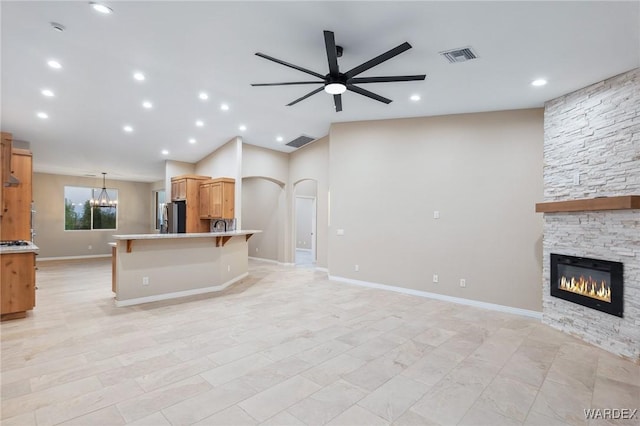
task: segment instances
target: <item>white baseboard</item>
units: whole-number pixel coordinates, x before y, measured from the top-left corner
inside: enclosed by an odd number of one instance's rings
[[[249,256],[248,259],[256,261],[271,263],[276,264],[280,264],[279,262],[275,260],[262,258],[254,257]]]
[[[87,259],[102,258],[109,258],[113,255],[111,254],[104,254],[100,255],[91,255],[73,256],[51,257],[42,258],[36,257],[36,261],[44,261],[67,260]]]
[[[311,249],[303,248],[296,248],[296,251],[298,251],[311,252]]]
[[[291,263],[281,262],[275,260],[262,258],[254,257],[249,256],[248,259],[256,261],[271,263],[276,264],[282,266],[295,266],[295,263]]]
[[[392,286],[330,275],[329,274],[328,279],[336,281],[366,287],[391,291],[450,302],[480,308],[519,315],[540,320],[542,319],[542,312],[533,311],[519,308],[462,298],[405,288]]]
[[[222,291],[234,283],[248,276],[248,273],[244,273],[218,286],[213,286],[202,288],[169,293],[125,300],[119,301],[120,300],[115,300],[116,307],[123,307],[159,301],[184,297],[189,296]]]

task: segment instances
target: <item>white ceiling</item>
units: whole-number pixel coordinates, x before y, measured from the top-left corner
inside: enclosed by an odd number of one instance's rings
[[[294,150],[274,140],[280,134],[285,143],[303,134],[318,137],[326,135],[332,122],[423,116],[536,107],[541,107],[545,101],[640,66],[640,2],[396,2],[221,2],[109,1],[113,15],[97,14],[86,1],[1,2],[2,130],[14,133],[14,139],[31,142],[35,171],[76,175],[108,173],[108,179],[151,181],[163,179],[165,159],[196,162],[238,134],[248,143],[288,152]],[[321,92],[291,107],[284,106],[316,86],[251,87],[249,83],[309,80],[311,76],[255,56],[258,51],[324,74],[328,71],[322,30],[334,30],[337,44],[345,47],[339,65],[343,72],[408,40],[414,48],[359,76],[427,74],[426,81],[366,84],[362,87],[394,100],[389,106],[350,92],[343,95],[343,112],[335,113],[331,95]],[[471,45],[480,58],[467,63],[449,64],[438,52]],[[542,76],[550,81],[545,87],[532,87],[529,82]],[[46,62],[55,57],[63,66],[62,70],[52,70]],[[147,79],[141,83],[132,78],[133,71],[143,71]],[[45,98],[40,91],[47,87],[55,92],[54,98]],[[65,25],[65,32],[54,32],[51,21]],[[150,111],[143,108],[141,102],[148,99],[155,105]],[[209,92],[207,103],[198,98],[199,91]],[[408,96],[419,93],[423,100],[413,103]],[[35,116],[40,110],[50,115],[46,121]],[[126,123],[134,127],[132,134],[122,131]],[[229,112],[219,109],[222,101],[230,105]],[[201,129],[194,125],[198,118],[206,123]],[[245,133],[238,130],[240,123],[247,126]],[[163,157],[162,148],[171,152]]]

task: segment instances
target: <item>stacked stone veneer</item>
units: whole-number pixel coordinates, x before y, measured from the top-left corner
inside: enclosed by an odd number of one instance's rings
[[[621,210],[571,213],[548,213],[544,215],[543,260],[543,322],[624,357],[640,362],[640,210]],[[545,201],[557,201],[607,196],[640,195],[640,69],[636,69],[550,101],[545,106],[544,145],[544,187]],[[555,253],[617,261],[624,263],[624,317],[620,318],[550,296],[550,253]],[[579,172],[579,184],[574,180]]]

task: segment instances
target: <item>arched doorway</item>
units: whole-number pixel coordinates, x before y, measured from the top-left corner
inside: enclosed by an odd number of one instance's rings
[[[284,224],[285,198],[284,183],[266,177],[244,177],[242,181],[242,229],[258,229],[262,231],[248,240],[249,257],[278,262],[284,262]]]

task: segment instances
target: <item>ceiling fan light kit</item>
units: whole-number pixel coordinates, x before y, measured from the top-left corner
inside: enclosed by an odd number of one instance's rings
[[[356,76],[404,52],[412,47],[408,41],[344,73],[340,72],[337,58],[342,56],[343,48],[335,44],[334,32],[324,31],[325,45],[329,69],[329,73],[325,75],[304,68],[275,58],[259,52],[255,54],[263,58],[300,71],[320,79],[320,81],[306,81],[271,83],[256,83],[251,86],[272,86],[318,84],[323,84],[323,87],[317,88],[286,105],[291,106],[323,90],[333,96],[336,112],[342,111],[342,93],[350,91],[386,104],[391,104],[391,100],[355,85],[357,84],[414,81],[424,80],[426,75],[387,76],[375,77],[364,77],[356,78]]]

